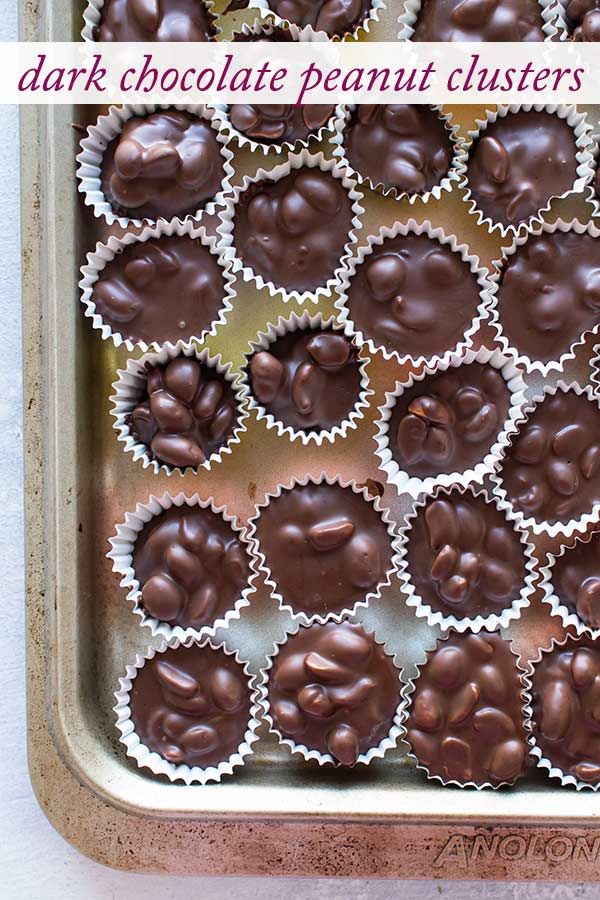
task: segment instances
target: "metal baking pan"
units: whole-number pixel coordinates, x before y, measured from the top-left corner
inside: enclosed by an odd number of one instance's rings
[[[535,770],[510,790],[478,792],[440,787],[415,770],[401,747],[362,771],[338,772],[297,761],[264,734],[250,763],[219,785],[186,787],[157,780],[137,769],[118,742],[111,709],[118,676],[149,639],[131,610],[105,556],[114,525],[135,502],[168,488],[214,496],[244,519],[276,478],[326,470],[363,483],[380,480],[374,454],[372,415],[391,379],[407,372],[376,358],[369,370],[376,392],[369,417],[340,447],[294,448],[253,420],[235,453],[208,475],[166,478],[149,474],[123,452],[112,429],[108,403],[111,383],[127,355],[93,333],[79,306],[77,281],[84,253],[107,234],[76,195],[74,172],[78,133],[70,126],[91,122],[99,111],[92,107],[47,106],[22,108],[23,247],[26,468],[29,762],[34,789],[44,811],[67,840],[102,863],[130,870],[182,873],[474,878],[592,881],[600,877],[599,795],[561,789]],[[428,218],[456,234],[487,262],[498,244],[474,224],[456,192],[427,209],[369,195],[363,235],[397,218]],[[405,607],[396,585],[362,618],[386,636],[408,678],[437,636]],[[234,311],[211,345],[239,365],[247,342],[274,312],[265,293],[240,285]],[[255,669],[287,623],[263,588],[227,639],[248,654]],[[22,38],[43,40],[78,39],[83,4],[58,0],[44,5],[22,4]],[[537,598],[509,633],[525,659],[561,629]],[[567,373],[585,378],[592,345],[587,344]],[[383,500],[400,520],[407,504],[387,488]],[[479,109],[455,108],[457,117],[467,128]],[[237,177],[256,163],[246,154],[237,156]],[[584,207],[573,203],[559,207],[562,215]]]

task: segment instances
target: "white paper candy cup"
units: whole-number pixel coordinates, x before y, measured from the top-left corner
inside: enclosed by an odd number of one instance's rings
[[[519,526],[513,513],[502,508],[497,498],[492,495],[482,486],[468,486],[459,483],[455,485],[438,486],[430,493],[422,495],[414,504],[399,532],[400,540],[399,558],[400,562],[398,574],[406,600],[406,605],[413,608],[417,617],[424,618],[430,627],[438,626],[445,631],[450,629],[460,633],[467,631],[478,633],[483,629],[491,631],[507,627],[511,621],[519,619],[523,609],[529,606],[531,596],[535,590],[537,578],[537,562],[534,545],[530,542],[527,532]],[[420,513],[428,503],[441,497],[449,496],[456,492],[462,495],[479,497],[499,510],[518,536],[523,550],[525,569],[523,584],[519,596],[506,608],[497,613],[483,615],[459,617],[434,609],[418,594],[409,571],[408,558],[408,550],[414,523]]]
[[[594,347],[594,355],[590,362],[590,383],[595,397],[600,397],[600,344],[596,344]]]
[[[380,469],[385,472],[387,481],[395,486],[399,494],[407,493],[416,498],[421,492],[430,492],[437,486],[467,485],[473,482],[481,482],[484,477],[492,472],[501,451],[509,442],[509,436],[517,431],[517,422],[524,408],[526,386],[521,373],[512,360],[497,349],[492,350],[484,347],[476,351],[469,349],[460,354],[454,354],[439,364],[426,366],[418,375],[412,372],[406,382],[396,382],[395,390],[386,393],[385,404],[378,409],[377,433],[375,439],[377,446],[376,454],[380,460]],[[401,468],[391,452],[389,438],[389,424],[397,401],[409,389],[429,376],[472,363],[487,364],[500,371],[510,393],[510,405],[507,417],[485,457],[472,468],[463,471],[422,478],[410,475]]]
[[[115,393],[109,398],[111,402],[111,414],[115,419],[113,426],[117,433],[119,441],[124,444],[124,451],[133,454],[134,460],[140,460],[144,468],[150,468],[156,474],[162,471],[169,475],[176,472],[182,475],[186,470],[163,463],[152,457],[149,448],[137,441],[133,436],[127,420],[128,416],[140,401],[146,384],[146,365],[164,365],[178,356],[195,357],[203,364],[213,369],[225,379],[231,386],[237,410],[236,426],[226,443],[215,452],[198,467],[188,469],[196,474],[202,470],[208,471],[222,460],[225,454],[230,454],[246,429],[246,420],[248,416],[246,402],[241,399],[237,376],[232,374],[230,363],[224,364],[220,355],[212,357],[207,349],[199,350],[192,343],[178,342],[174,347],[164,348],[157,352],[148,353],[137,359],[129,359],[126,368],[117,372],[118,379],[112,386]]]
[[[429,220],[419,223],[411,218],[406,223],[396,222],[393,228],[383,226],[377,235],[368,235],[367,244],[360,246],[357,251],[346,263],[341,274],[338,295],[334,305],[338,312],[339,321],[344,325],[347,334],[356,335],[358,341],[365,343],[372,355],[380,351],[387,360],[393,359],[403,364],[411,360],[415,368],[422,364],[437,365],[447,363],[455,354],[460,353],[472,346],[475,333],[479,330],[483,321],[487,319],[491,288],[488,270],[480,266],[478,257],[470,254],[466,244],[459,244],[456,235],[446,235],[442,228],[433,226]],[[458,344],[437,355],[412,357],[408,354],[401,355],[397,350],[389,350],[368,337],[356,326],[351,317],[348,294],[352,279],[360,265],[373,253],[375,247],[381,246],[386,239],[410,234],[420,235],[424,234],[457,253],[475,275],[480,288],[480,302],[472,320]]]
[[[234,277],[229,263],[225,260],[223,252],[218,249],[216,237],[208,234],[203,226],[198,224],[191,219],[182,222],[178,219],[174,219],[169,222],[162,220],[152,227],[148,226],[138,235],[128,231],[120,238],[111,235],[106,244],[97,242],[95,250],[87,254],[87,263],[80,269],[82,277],[79,284],[85,316],[91,320],[93,328],[100,331],[103,340],[111,340],[116,348],[123,344],[130,353],[137,347],[146,352],[151,349],[174,348],[173,342],[156,340],[149,344],[145,341],[141,340],[135,342],[112,329],[97,311],[94,295],[94,287],[105,267],[120,253],[130,245],[165,236],[187,236],[202,243],[215,257],[222,271],[224,282],[224,294],[221,308],[218,315],[204,332],[192,336],[188,339],[204,339],[215,334],[218,326],[225,322],[227,313],[233,308],[232,301],[236,295]]]
[[[526,516],[520,511],[514,510],[508,498],[502,479],[501,470],[506,457],[507,448],[512,444],[512,435],[506,445],[501,449],[495,470],[490,476],[494,487],[493,493],[499,498],[501,506],[505,510],[514,512],[515,520],[521,527],[529,530],[538,536],[544,534],[552,538],[559,536],[567,539],[576,533],[582,533],[586,531],[588,526],[600,520],[600,506],[576,519],[572,519],[566,522],[557,521],[553,522],[539,521],[530,516]],[[584,395],[593,403],[600,406],[599,399],[594,396],[590,386],[583,387],[576,382],[567,383],[560,380],[554,385],[545,385],[543,391],[536,393],[523,409],[520,418],[516,421],[517,433],[522,424],[526,422],[536,407],[545,397],[554,395],[559,391],[572,391],[580,396]]]
[[[94,34],[94,30],[100,23],[102,15],[102,10],[105,5],[106,0],[88,0],[86,8],[83,14],[84,25],[81,32],[82,39],[87,42],[95,42]],[[218,16],[214,9],[214,0],[201,0],[208,12],[213,14],[214,18],[213,25],[217,36],[222,30],[218,24]]]
[[[128,756],[134,759],[139,768],[147,768],[155,775],[165,775],[171,782],[182,781],[189,785],[194,783],[205,784],[212,782],[219,782],[224,775],[231,775],[235,769],[244,764],[247,757],[254,752],[252,746],[258,739],[256,732],[260,724],[258,717],[259,712],[258,695],[254,677],[250,675],[247,664],[243,668],[251,690],[251,702],[247,727],[243,739],[236,752],[216,766],[204,768],[182,764],[175,765],[142,743],[136,732],[131,716],[130,695],[133,683],[140,669],[157,654],[182,646],[189,647],[194,646],[207,647],[213,650],[221,650],[241,664],[238,654],[228,650],[224,644],[213,642],[208,636],[199,640],[189,637],[182,641],[174,638],[168,641],[163,639],[156,647],[149,647],[144,656],[137,654],[133,665],[127,665],[125,675],[119,679],[119,690],[115,692],[116,704],[113,709],[117,717],[116,726],[120,734],[120,742],[124,744]]]
[[[255,512],[248,522],[247,540],[251,543],[252,551],[267,585],[282,611],[289,613],[296,622],[303,625],[322,624],[329,622],[339,622],[343,619],[356,614],[358,610],[366,608],[381,597],[382,589],[390,585],[392,576],[398,569],[398,541],[394,522],[391,517],[389,510],[382,505],[378,497],[371,498],[366,488],[360,489],[355,483],[343,480],[338,476],[330,476],[323,473],[319,478],[307,476],[301,479],[294,478],[286,484],[279,485],[275,491],[267,494],[264,501],[255,507]],[[278,499],[285,491],[309,484],[337,485],[344,488],[351,488],[354,493],[363,496],[381,516],[382,522],[386,525],[391,547],[391,565],[374,591],[370,591],[350,606],[337,612],[331,611],[325,614],[314,613],[310,615],[293,607],[280,592],[265,555],[262,551],[257,534],[257,527],[261,515],[273,500]]]
[[[402,41],[407,41],[412,40],[414,33],[418,15],[422,7],[422,0],[405,0],[401,14],[398,18],[398,23],[400,28],[397,40]],[[557,39],[559,32],[558,24],[554,7],[556,0],[539,0],[542,16],[542,29],[545,35],[545,41],[553,40]]]
[[[600,639],[600,628],[594,628],[587,624],[561,600],[553,579],[554,568],[556,561],[581,544],[587,544],[598,533],[593,531],[584,536],[576,536],[574,540],[560,546],[558,553],[554,554],[547,551],[545,565],[540,567],[540,587],[543,592],[542,601],[549,605],[552,615],[560,619],[564,627],[580,636],[585,634],[593,639]]]
[[[260,18],[251,23],[244,22],[239,29],[234,31],[232,39],[235,40],[236,35],[254,36],[259,37],[271,35],[277,26],[288,31],[294,41],[305,42],[321,42],[329,40],[324,32],[317,32],[310,26],[300,27],[294,23],[281,20],[279,26],[271,19],[260,19]],[[259,11],[261,15],[265,14]]]
[[[298,744],[293,740],[284,736],[276,727],[270,712],[269,691],[269,674],[280,651],[298,632],[303,627],[310,627],[296,622],[281,642],[275,644],[275,648],[272,654],[267,657],[266,665],[260,670],[258,681],[259,703],[261,707],[262,718],[267,722],[270,733],[276,735],[280,744],[288,748],[292,754],[299,754],[307,761],[316,760],[319,765],[331,765],[345,768],[331,754],[312,749],[303,744]],[[401,722],[403,705],[401,676],[402,671],[395,663],[393,653],[385,651],[387,656],[391,658],[398,671],[398,691],[399,701],[389,733],[378,745],[359,755],[355,765],[367,765],[374,759],[382,759],[387,751],[395,747],[402,732]],[[366,630],[368,634],[373,634],[376,643],[385,648],[386,642],[377,640],[376,635]]]
[[[345,437],[349,429],[356,429],[369,405],[369,398],[374,392],[369,386],[368,368],[369,358],[363,358],[360,364],[360,386],[356,401],[345,420],[328,430],[316,431],[307,431],[297,430],[274,417],[254,395],[252,391],[247,367],[253,354],[262,350],[266,350],[279,338],[287,334],[301,330],[329,328],[335,332],[343,332],[333,315],[326,318],[319,312],[311,315],[307,309],[300,314],[294,312],[288,317],[280,316],[275,324],[269,323],[267,331],[261,331],[250,345],[250,352],[246,354],[246,361],[240,382],[242,398],[247,398],[249,410],[255,411],[258,420],[263,420],[269,429],[274,428],[280,437],[286,436],[293,441],[299,440],[304,446],[314,443],[320,446],[325,441],[332,443]]]
[[[242,185],[235,187],[226,202],[225,209],[219,215],[221,223],[217,230],[221,239],[219,246],[225,249],[225,259],[231,261],[233,273],[239,273],[245,282],[253,281],[259,289],[266,287],[273,297],[280,297],[286,302],[292,299],[301,302],[310,300],[315,301],[328,294],[338,285],[345,263],[351,255],[353,246],[357,240],[357,233],[362,227],[361,215],[365,211],[360,204],[363,198],[362,193],[357,190],[356,183],[332,160],[326,159],[322,153],[312,154],[306,149],[298,153],[289,155],[287,162],[276,166],[269,171],[260,167],[254,177],[244,176]],[[236,208],[241,196],[251,184],[262,182],[276,182],[284,178],[292,171],[303,167],[316,168],[329,173],[340,182],[347,192],[352,205],[353,216],[349,235],[337,267],[325,284],[309,291],[288,290],[264,279],[262,275],[255,273],[251,267],[245,265],[237,253],[234,243],[234,229]]]
[[[316,39],[337,40],[344,40],[349,38],[357,40],[364,34],[368,34],[372,23],[379,21],[379,14],[381,10],[386,8],[386,3],[382,0],[371,0],[371,8],[364,20],[356,26],[352,32],[347,32],[340,36],[335,36],[331,38],[323,31],[316,31],[310,26],[315,35],[323,37]],[[289,25],[294,24],[282,18],[272,11],[267,0],[250,0],[249,4],[249,8],[259,10],[261,15],[269,19],[278,25]]]
[[[229,514],[224,506],[216,506],[213,500],[202,500],[197,493],[188,497],[182,492],[175,495],[166,492],[160,496],[151,495],[145,503],[137,503],[135,510],[126,512],[124,521],[117,524],[115,533],[109,540],[112,549],[106,555],[113,563],[112,570],[122,576],[120,586],[128,589],[126,600],[132,604],[134,613],[139,616],[141,625],[149,627],[153,637],[159,636],[167,640],[174,638],[183,641],[189,638],[214,637],[217,630],[228,626],[231,621],[239,619],[241,610],[249,605],[251,596],[255,593],[256,563],[245,535],[246,529],[241,526],[236,517]],[[176,626],[150,616],[143,606],[142,590],[133,565],[133,556],[137,539],[144,527],[156,517],[173,507],[210,510],[228,524],[244,549],[249,568],[248,582],[230,608],[220,617],[200,628]]]
[[[159,110],[174,109],[188,112],[207,121],[215,131],[223,163],[223,176],[220,190],[214,198],[208,201],[192,216],[185,216],[184,218],[198,218],[204,215],[210,216],[223,206],[223,195],[230,189],[230,180],[234,172],[232,165],[233,154],[227,145],[227,137],[219,131],[219,122],[212,107],[201,105],[166,104],[133,104],[119,107],[111,106],[107,114],[99,117],[96,123],[88,127],[86,136],[80,143],[81,150],[77,157],[78,168],[76,174],[79,181],[78,190],[84,197],[85,205],[92,207],[95,218],[104,218],[108,225],[117,224],[123,228],[130,226],[139,227],[145,224],[153,224],[155,220],[145,217],[141,219],[117,215],[105,196],[102,187],[102,166],[104,154],[108,146],[122,131],[124,125],[131,117],[138,116],[143,117]]]
[[[450,192],[454,186],[463,178],[466,170],[466,154],[461,150],[462,145],[458,133],[460,126],[452,123],[452,113],[443,113],[443,108],[441,104],[429,107],[438,114],[439,119],[443,121],[451,143],[452,151],[449,169],[437,185],[428,191],[419,193],[410,193],[399,191],[394,187],[387,187],[381,182],[374,183],[370,177],[363,177],[359,171],[352,167],[346,155],[345,138],[345,131],[357,104],[348,104],[338,108],[333,126],[334,134],[330,141],[334,148],[333,155],[346,169],[349,175],[355,179],[359,185],[365,185],[371,189],[380,193],[384,196],[391,196],[397,199],[406,199],[412,205],[419,200],[426,203],[431,199],[439,200],[445,192]]]
[[[593,145],[591,139],[591,127],[585,114],[578,112],[575,106],[551,104],[512,104],[498,107],[494,110],[486,109],[486,118],[477,120],[475,129],[469,131],[464,147],[468,157],[479,137],[498,119],[514,113],[533,111],[540,112],[544,111],[565,120],[574,132],[577,152],[576,157],[577,164],[576,177],[572,187],[560,194],[552,194],[545,205],[524,221],[514,225],[508,225],[494,221],[479,208],[470,186],[467,161],[467,170],[459,188],[464,189],[464,200],[467,204],[469,213],[475,216],[478,224],[484,226],[491,232],[498,231],[502,238],[529,230],[535,225],[543,223],[543,217],[550,209],[553,201],[582,193],[591,182],[593,175],[592,163],[593,157]]]
[[[228,141],[235,142],[241,149],[246,148],[258,154],[262,153],[265,157],[299,150],[320,142],[328,135],[333,133],[335,121],[342,111],[342,105],[335,107],[328,121],[316,131],[310,133],[307,138],[294,141],[286,141],[280,144],[265,143],[249,138],[233,126],[231,122],[228,105],[220,105],[215,108],[215,115],[220,120],[221,130],[227,137]]]

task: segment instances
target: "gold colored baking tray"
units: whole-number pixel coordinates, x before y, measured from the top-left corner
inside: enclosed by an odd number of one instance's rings
[[[586,880],[597,880],[600,870],[599,796],[560,789],[535,770],[511,790],[477,792],[448,788],[427,781],[406,758],[403,746],[363,771],[340,772],[297,761],[265,734],[249,763],[221,784],[187,787],[151,778],[128,759],[117,739],[111,707],[118,675],[149,639],[131,611],[105,557],[114,524],[137,501],[169,488],[214,496],[244,519],[277,478],[325,470],[362,482],[380,480],[373,451],[373,411],[402,369],[375,357],[369,371],[376,393],[369,417],[341,446],[293,449],[254,419],[236,451],[208,475],[152,476],[124,454],[111,427],[108,405],[111,381],[127,356],[93,332],[78,303],[78,270],[88,249],[107,235],[75,194],[74,161],[79,135],[71,124],[88,124],[99,112],[94,107],[22,107],[23,234],[29,761],[33,785],[42,808],[60,833],[80,850],[103,863],[130,870],[182,873]],[[427,209],[369,195],[363,236],[398,217],[428,218],[456,233],[486,262],[498,251],[497,243],[477,228],[456,194]],[[437,636],[406,608],[396,585],[362,618],[387,638],[408,678]],[[239,366],[248,340],[284,307],[246,285],[241,287],[228,323],[209,344]],[[255,670],[288,622],[263,589],[226,638],[250,657]],[[77,39],[82,8],[65,0],[22,4],[22,39]],[[510,634],[525,659],[561,629],[536,599]],[[383,500],[400,520],[407,504],[387,488]],[[585,377],[591,346],[587,344],[569,372]],[[236,180],[256,163],[247,155],[237,155]],[[477,111],[473,107],[453,110],[464,129]],[[585,208],[574,203],[561,213]]]

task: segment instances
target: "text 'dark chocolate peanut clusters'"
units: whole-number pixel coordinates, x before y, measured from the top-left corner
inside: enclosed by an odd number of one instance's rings
[[[532,680],[532,728],[536,743],[545,758],[566,775],[572,775],[581,782],[593,785],[600,783],[600,642],[584,638],[571,639],[563,646],[557,646],[550,652],[543,653],[540,661],[535,664]]]
[[[384,584],[392,565],[391,538],[381,516],[372,503],[349,487],[322,482],[317,484],[309,483],[284,490],[262,510],[256,526],[256,532],[266,565],[283,599],[296,612],[322,616],[348,609]]]
[[[250,718],[251,696],[247,677],[239,663],[220,649],[193,645],[169,649],[147,661],[133,681],[130,698],[131,716],[137,734],[144,745],[175,765],[183,764],[205,768],[227,761],[243,742]]]
[[[174,359],[165,365],[147,366],[147,381],[145,394],[129,415],[128,420],[133,437],[149,448],[153,457],[161,463],[182,468],[199,466],[224,445],[233,433],[236,423],[236,404],[230,383],[214,369],[194,358],[181,356]]]
[[[382,105],[360,104],[354,109],[344,132],[344,144],[347,158],[351,166],[364,178],[368,178],[374,186],[382,184],[384,188],[412,194],[423,193],[438,185],[444,176],[448,174],[452,152],[450,134],[438,112],[426,106],[409,104],[396,104]]]
[[[347,33],[351,33],[368,17],[372,4],[372,0],[267,0],[269,8],[281,18],[303,27],[310,25],[317,31],[324,31],[329,37],[342,36]]]
[[[434,610],[458,619],[502,613],[518,598],[524,586],[526,569],[524,549],[518,534],[494,503],[480,495],[454,490],[428,502],[418,513],[409,531],[407,554],[408,573],[417,595]]]
[[[231,609],[248,583],[250,570],[247,552],[233,529],[222,517],[211,510],[186,506],[172,507],[149,521],[138,535],[133,552],[133,568],[142,592],[141,605],[150,616],[173,625],[196,628],[213,623]]]
[[[573,546],[566,548],[564,555],[557,558],[551,571],[551,577],[555,593],[559,600],[586,625],[594,629],[600,628],[600,533],[594,533],[587,542],[579,541]]]
[[[202,42],[213,40],[216,33],[215,18],[209,11],[203,0],[105,0],[99,25],[94,28],[94,39],[103,42],[142,42],[171,41]]]
[[[566,7],[566,16],[568,28],[573,40],[580,42],[600,42],[600,0],[569,0]]]
[[[293,144],[299,141],[305,142],[311,134],[315,134],[328,123],[335,109],[334,105],[321,105],[311,104],[299,105],[251,104],[232,104],[229,109],[230,122],[236,130],[258,143],[270,145]]]
[[[545,208],[552,197],[561,195],[572,189],[577,177],[577,151],[575,133],[569,124],[557,115],[546,111],[529,110],[510,113],[490,124],[475,142],[471,151],[468,166],[468,182],[477,208],[494,222],[509,226],[519,225]]]
[[[374,638],[359,625],[330,623],[302,628],[284,644],[275,658],[269,679],[269,703],[275,728],[294,743],[333,757],[336,763],[353,766],[361,755],[376,747],[389,735],[400,699],[399,673],[392,660]]]
[[[403,392],[397,399],[389,423],[389,441],[391,453],[401,470],[418,477],[435,476],[442,473],[462,472],[482,461],[493,445],[506,420],[510,405],[510,392],[499,370],[489,364],[471,363],[451,368],[444,372],[428,376]]]
[[[480,288],[468,262],[447,246],[426,235],[408,234],[385,239],[381,245],[377,244],[358,266],[347,291],[349,313],[356,327],[377,346],[383,346],[387,351],[414,358],[421,356],[428,358],[455,347],[462,338],[474,319],[480,300]]]
[[[329,430],[346,419],[358,400],[361,381],[358,352],[352,340],[331,330],[303,329],[278,337],[267,349],[256,352],[251,358],[248,367],[252,392],[268,412],[285,425],[304,431]]]
[[[432,776],[464,785],[471,782],[479,786],[512,783],[524,772],[527,756],[527,746],[521,696],[522,686],[514,657],[507,642],[499,634],[485,631],[478,634],[453,634],[446,640],[439,640],[435,650],[431,651],[417,679],[406,723],[408,740],[418,761]]]
[[[183,111],[163,110],[144,117],[133,117],[124,124],[121,134],[108,145],[102,164],[102,190],[116,213],[151,219],[181,217],[194,214],[219,193],[224,175],[223,160],[215,131],[207,121]]]
[[[600,501],[600,411],[597,404],[584,395],[579,395],[572,390],[558,390],[555,395],[547,395],[536,407],[519,429],[507,451],[501,471],[502,482],[509,501],[517,511],[540,522],[566,522],[590,512]]]
[[[235,212],[234,243],[238,255],[245,265],[274,285],[288,290],[313,291],[325,285],[339,267],[352,225],[352,206],[348,193],[339,180],[326,171],[306,167],[290,171],[288,175],[275,182],[264,181],[251,184],[241,195]]]
[[[522,42],[540,42],[545,39],[540,2],[536,0],[423,0],[421,9],[418,15],[412,40],[428,42],[436,41],[447,42],[495,42],[499,41]]]
[[[225,279],[216,257],[199,241],[186,236],[165,237],[129,244],[101,271],[98,280],[93,287],[93,298],[97,311],[114,332],[133,341],[143,341],[149,344],[179,341],[201,336],[210,330],[219,315],[225,293]]]

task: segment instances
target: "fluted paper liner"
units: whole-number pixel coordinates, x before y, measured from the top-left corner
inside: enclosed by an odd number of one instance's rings
[[[575,611],[570,610],[568,606],[561,600],[553,580],[554,567],[557,560],[564,556],[581,544],[588,544],[593,537],[598,533],[596,529],[583,536],[579,535],[575,536],[575,540],[561,544],[557,553],[546,552],[546,564],[540,567],[540,587],[543,592],[542,601],[550,607],[551,614],[561,620],[564,627],[579,636],[586,635],[595,640],[600,638],[600,627],[594,628],[583,621]]]
[[[273,20],[257,18],[251,23],[245,22],[238,28],[233,31],[233,39],[237,34],[246,35],[263,35],[267,36],[271,35],[276,27],[280,27],[289,32],[294,41],[303,42],[322,42],[328,40],[324,32],[315,32],[311,25],[300,28],[297,24],[283,20],[277,25]]]
[[[100,24],[102,16],[102,12],[107,0],[88,0],[86,8],[83,14],[84,24],[81,33],[82,39],[87,42],[96,42],[93,34],[94,28]],[[215,31],[215,36],[217,36],[223,31],[218,23],[219,16],[214,8],[214,0],[199,0],[206,7],[208,12],[213,14],[214,18],[213,24]]]
[[[397,39],[399,41],[411,41],[414,33],[418,15],[422,7],[422,0],[405,0],[401,14],[398,18],[398,22],[400,29]],[[545,41],[556,40],[559,33],[559,29],[554,7],[555,0],[538,0],[542,15],[542,29],[545,35]]]
[[[206,636],[199,640],[189,637],[184,640],[173,638],[168,641],[162,639],[157,646],[150,646],[144,655],[136,654],[135,663],[126,666],[125,675],[119,679],[119,690],[115,692],[116,704],[113,709],[117,717],[116,726],[120,734],[120,742],[125,745],[127,755],[135,760],[138,768],[147,768],[155,775],[164,775],[172,782],[182,781],[186,784],[219,782],[224,775],[231,775],[235,769],[245,764],[246,758],[254,752],[252,746],[258,739],[256,732],[260,724],[258,716],[260,710],[255,677],[250,675],[247,663],[242,667],[251,690],[249,719],[243,740],[234,754],[217,765],[204,768],[183,764],[175,765],[142,743],[136,732],[131,716],[130,697],[133,682],[141,668],[156,655],[181,646],[190,647],[194,645],[222,651],[229,656],[233,656],[237,663],[242,663],[237,652],[231,651],[222,643],[216,643]]]
[[[371,6],[370,10],[362,21],[350,32],[346,32],[341,36],[336,35],[331,38],[323,31],[316,31],[313,29],[315,35],[322,35],[328,40],[348,40],[346,39],[358,40],[364,35],[369,33],[372,22],[379,21],[379,14],[381,10],[386,8],[386,4],[385,0],[371,0]],[[249,8],[258,10],[262,16],[266,17],[278,25],[289,25],[293,24],[288,20],[277,15],[270,7],[267,0],[250,0],[249,4]]]

